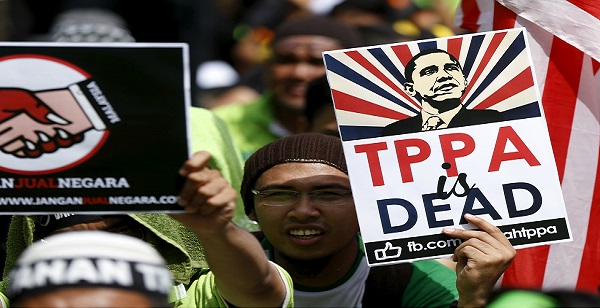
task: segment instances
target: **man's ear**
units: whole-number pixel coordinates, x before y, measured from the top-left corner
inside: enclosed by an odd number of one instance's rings
[[[415,91],[413,86],[413,82],[405,82],[404,85],[404,90],[411,96],[415,97],[416,95],[416,91]]]

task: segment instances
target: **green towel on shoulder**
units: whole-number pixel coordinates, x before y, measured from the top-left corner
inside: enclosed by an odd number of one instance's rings
[[[258,231],[258,224],[248,218],[245,214],[241,197],[239,192],[243,175],[243,167],[244,163],[240,151],[229,132],[227,124],[213,112],[207,109],[192,107],[188,115],[190,124],[191,146],[192,152],[203,150],[210,152],[212,157],[209,167],[219,170],[223,176],[238,192],[238,199],[234,221],[239,226],[249,231]]]
[[[2,293],[6,294],[8,283],[7,277],[10,271],[15,265],[17,259],[23,250],[34,242],[33,233],[34,235],[34,220],[28,216],[13,216],[10,223],[8,232],[6,245],[7,255],[4,267],[2,285]]]
[[[129,215],[147,228],[152,232],[146,232],[144,239],[158,250],[165,259],[167,263],[167,267],[172,271],[175,281],[189,286],[191,277],[195,275],[200,269],[208,267],[204,255],[203,248],[197,237],[184,226],[167,215],[163,214],[140,213]]]

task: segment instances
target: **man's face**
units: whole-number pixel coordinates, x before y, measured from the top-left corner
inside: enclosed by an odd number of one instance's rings
[[[255,210],[251,213],[250,217],[257,220],[264,234],[272,244],[276,251],[290,258],[301,260],[312,260],[341,254],[353,245],[358,231],[358,223],[352,197],[348,196],[342,205],[317,205],[304,193],[295,204],[288,206],[263,205],[255,201]],[[339,170],[323,163],[286,163],[275,166],[263,173],[258,179],[254,188],[258,190],[272,189],[276,188],[306,192],[317,190],[343,190],[350,191],[350,185],[348,175]]]
[[[419,57],[415,62],[416,66],[412,76],[413,80],[412,84],[408,83],[407,89],[411,95],[415,95],[411,91],[411,86],[413,92],[418,92],[424,100],[433,104],[451,99],[460,99],[465,91],[467,83],[466,79],[459,65],[453,61],[447,53],[433,53]]]
[[[328,37],[311,35],[299,35],[286,38],[276,44],[273,49],[273,60],[269,67],[269,80],[270,86],[278,102],[284,106],[291,109],[300,110],[304,109],[304,97],[308,83],[314,79],[325,74],[325,69],[322,57],[322,52],[335,49],[341,49],[342,47],[338,41]]]

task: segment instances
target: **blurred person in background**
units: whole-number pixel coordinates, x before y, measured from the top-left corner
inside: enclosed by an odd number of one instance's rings
[[[441,37],[453,35],[454,33],[437,11],[427,8],[422,8],[410,0],[344,0],[332,8],[328,15],[356,28],[362,33],[365,45],[374,45]]]
[[[326,15],[330,8],[342,0],[256,0],[249,4],[241,15],[234,29],[233,34],[235,41],[231,51],[232,64],[238,74],[236,81],[232,84],[222,85],[206,91],[202,101],[207,108],[213,108],[232,103],[248,103],[257,100],[267,87],[263,78],[265,67],[269,60],[271,53],[271,43],[274,37],[274,32],[277,27],[287,20],[308,15]],[[214,75],[207,74],[206,80],[214,80]]]
[[[221,29],[227,29],[225,18],[220,18],[213,1],[175,0],[130,0],[126,1],[96,0],[81,1],[77,0],[65,0],[62,6],[61,12],[54,21],[50,32],[51,40],[59,42],[101,42],[109,40],[123,42],[184,42],[189,45],[190,55],[190,68],[192,79],[192,88],[195,94],[199,89],[195,78],[197,69],[202,62],[218,59],[217,55],[223,52],[219,48],[218,39],[227,34],[221,33]],[[192,95],[195,105],[199,104]]]
[[[306,15],[300,17],[289,19],[276,29],[271,47],[271,55],[265,67],[264,77],[266,89],[256,101],[244,104],[230,104],[211,109],[226,122],[236,144],[240,149],[244,158],[265,144],[284,136],[308,131],[304,112],[306,88],[309,82],[325,73],[325,69],[322,57],[322,52],[332,50],[360,46],[360,38],[353,28],[324,16],[312,15]]]
[[[5,41],[9,39],[10,16],[9,9],[8,0],[0,0],[0,41]]]
[[[442,24],[456,31],[454,27],[454,16],[457,8],[461,0],[411,0],[414,4],[422,10],[426,11],[430,11],[438,15],[440,19],[439,19],[438,23]]]
[[[546,290],[519,288],[501,288],[494,291],[490,296],[489,303],[486,307],[491,308],[518,307],[556,308],[563,307],[600,307],[600,296],[596,293],[578,290],[554,289]],[[600,286],[598,291],[600,292]]]
[[[202,104],[198,95],[203,88],[214,85],[204,83],[203,75],[221,75],[219,85],[234,83],[238,77],[232,64],[231,51],[235,42],[232,35],[235,26],[248,7],[259,0],[230,0],[208,1],[184,0],[129,0],[125,1],[105,0],[0,0],[0,15],[3,9],[5,18],[0,18],[0,34],[3,40],[12,41],[96,42],[184,42],[190,45],[190,65],[193,104],[198,106]]]

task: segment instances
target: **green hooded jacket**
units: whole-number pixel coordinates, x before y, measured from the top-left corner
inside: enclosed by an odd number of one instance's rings
[[[271,101],[273,96],[269,91],[254,101],[246,104],[232,104],[217,107],[213,109],[215,114],[225,121],[235,143],[241,152],[244,160],[248,158],[251,154],[266,144],[276,140],[281,137],[272,130],[272,125],[276,121]]]

